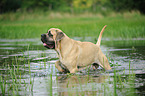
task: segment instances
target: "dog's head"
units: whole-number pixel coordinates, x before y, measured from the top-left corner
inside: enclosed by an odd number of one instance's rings
[[[41,36],[41,40],[43,43],[44,47],[48,48],[49,49],[55,49],[56,45],[55,43],[63,39],[64,37],[64,33],[59,29],[55,28],[51,28],[51,30],[50,28],[46,34],[42,34]]]

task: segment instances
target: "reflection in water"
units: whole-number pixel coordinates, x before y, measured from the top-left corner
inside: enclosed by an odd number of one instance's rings
[[[103,87],[102,85],[101,87],[101,83],[104,83],[106,78],[107,78],[107,76],[101,75],[96,77],[85,75],[79,76],[81,75],[71,75],[73,76],[61,75],[63,76],[59,76],[57,77],[58,83],[58,92],[59,96],[70,96],[71,93],[71,96],[75,96],[77,94],[81,96],[84,95],[91,96],[95,95],[96,96],[98,95],[96,94],[102,94],[104,90]],[[99,93],[98,92],[99,90]]]

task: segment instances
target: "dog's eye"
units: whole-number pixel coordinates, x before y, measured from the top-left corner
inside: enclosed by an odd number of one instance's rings
[[[48,34],[49,36],[53,36],[49,30]]]

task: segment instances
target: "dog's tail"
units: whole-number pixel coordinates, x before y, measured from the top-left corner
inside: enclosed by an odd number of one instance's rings
[[[97,42],[97,43],[95,44],[100,46],[101,40],[102,35],[104,31],[107,26],[106,24],[102,29],[101,31]]]

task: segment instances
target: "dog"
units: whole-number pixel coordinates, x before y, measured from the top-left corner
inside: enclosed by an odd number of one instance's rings
[[[74,73],[81,70],[91,64],[93,65],[93,69],[97,69],[100,66],[106,70],[110,70],[111,68],[106,57],[102,52],[100,48],[101,39],[103,32],[107,25],[105,25],[101,31],[97,42],[96,44],[89,42],[83,42],[74,40],[70,38],[63,32],[61,30],[57,28],[53,28],[49,29],[47,33],[41,35],[41,40],[43,43],[44,47],[48,48],[49,49],[54,49],[56,52],[58,56],[59,60],[55,62],[55,67],[61,72],[70,73]]]

